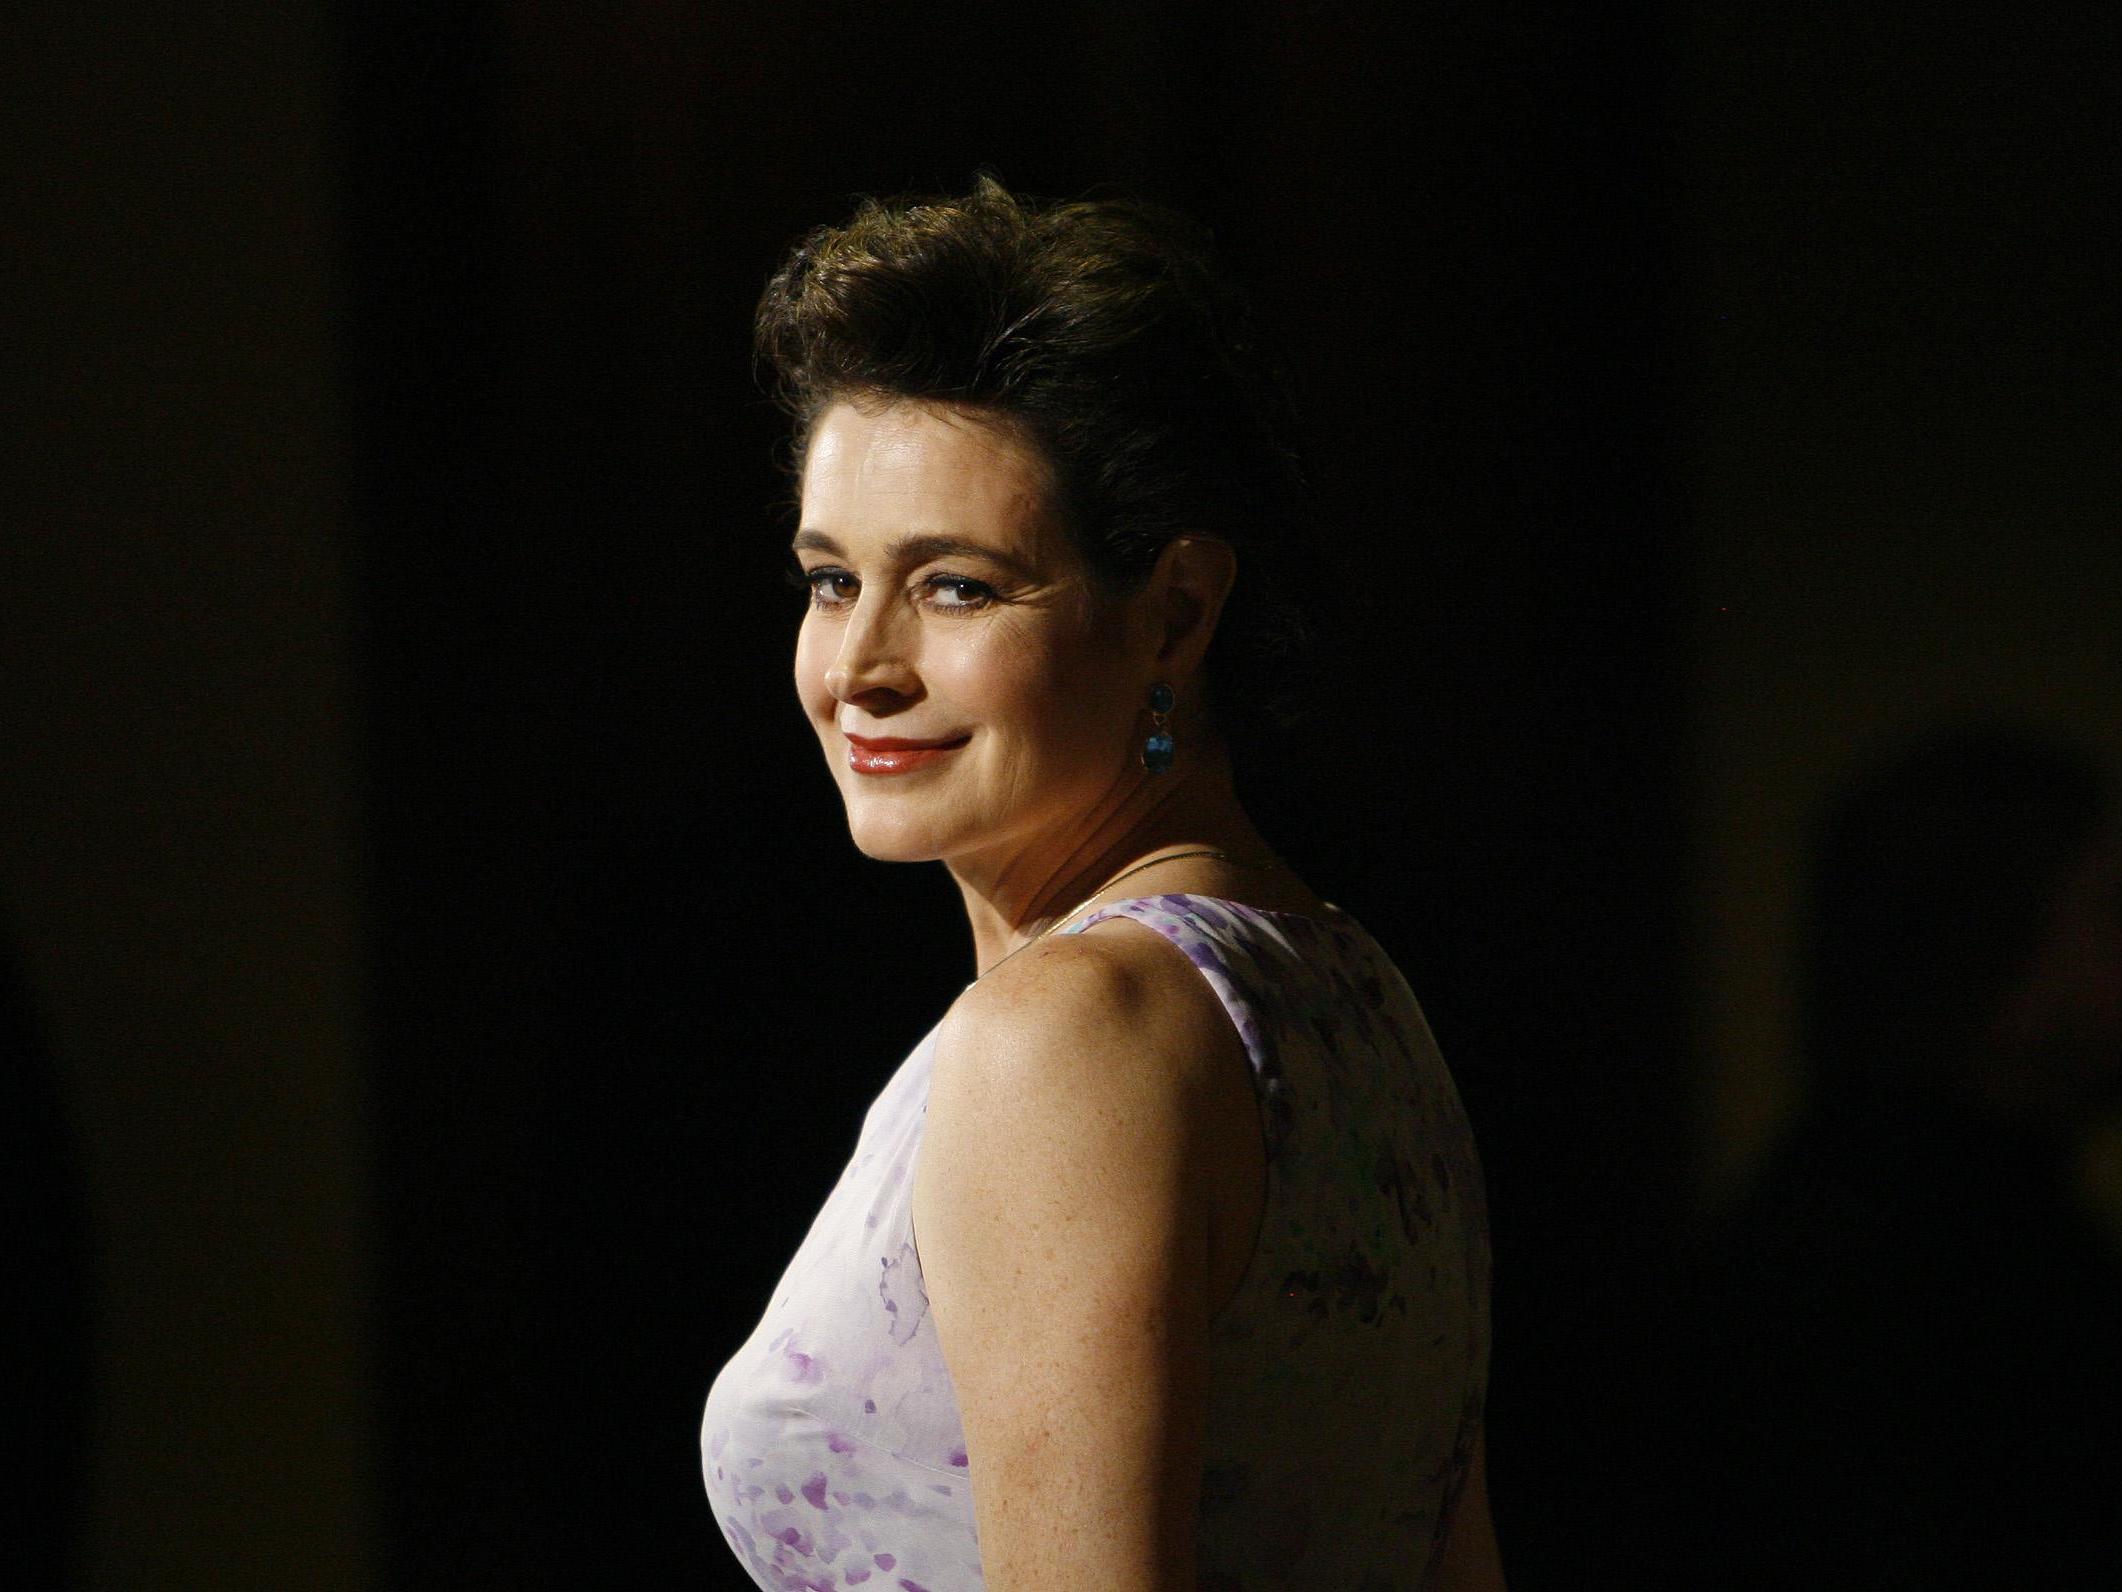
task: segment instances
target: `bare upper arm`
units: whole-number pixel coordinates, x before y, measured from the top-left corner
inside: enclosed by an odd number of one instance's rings
[[[1471,1466],[1460,1495],[1455,1504],[1447,1538],[1434,1563],[1425,1584],[1427,1592],[1505,1592],[1505,1585],[1487,1491],[1484,1432],[1476,1441]]]
[[[911,1195],[923,1283],[963,1420],[984,1572],[993,1592],[1099,1587],[1121,1592],[1191,1588],[1205,1416],[1210,1206],[1199,1102],[1222,1038],[1203,1023],[1221,1019],[1145,972],[1139,954],[1082,935],[1034,946],[1000,979],[967,992],[938,1031],[926,1124]]]

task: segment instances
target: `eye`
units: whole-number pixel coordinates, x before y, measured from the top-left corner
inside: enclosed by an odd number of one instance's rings
[[[784,568],[784,579],[790,586],[807,592],[814,607],[840,607],[840,601],[826,595],[825,588],[835,581],[843,580],[852,581],[853,577],[849,572],[834,566],[821,566],[812,570],[804,570],[800,563],[792,562]]]
[[[827,593],[834,583],[844,579],[856,579],[844,569],[814,569],[805,574],[789,576],[789,585],[800,586],[811,593],[811,601],[822,607],[838,607],[841,600]]]
[[[964,577],[935,574],[921,584],[932,593],[948,592],[948,600],[928,599],[928,606],[944,612],[969,612],[984,608],[996,599],[995,591],[983,582]],[[791,587],[808,590],[813,608],[836,609],[847,605],[848,599],[833,594],[837,582],[855,583],[856,576],[839,566],[822,566],[806,571],[797,563],[785,568],[784,578]]]
[[[957,600],[932,604],[939,608],[968,610],[982,608],[994,599],[995,592],[983,583],[968,578],[941,575],[930,578],[926,584],[932,589],[953,589],[959,594]]]

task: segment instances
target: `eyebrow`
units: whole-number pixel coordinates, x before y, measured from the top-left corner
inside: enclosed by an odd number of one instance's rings
[[[900,537],[886,548],[887,555],[895,562],[913,563],[941,557],[973,557],[999,564],[1028,579],[1036,574],[1031,567],[1014,555],[1002,550],[939,534],[915,534]],[[842,559],[849,555],[829,533],[814,529],[798,530],[791,544],[791,551],[817,550]]]

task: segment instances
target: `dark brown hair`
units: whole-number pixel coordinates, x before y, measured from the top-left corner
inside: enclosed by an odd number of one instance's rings
[[[1021,198],[984,173],[964,198],[864,200],[848,222],[810,232],[769,281],[756,315],[756,351],[779,399],[795,418],[790,470],[799,471],[812,424],[833,401],[930,400],[986,410],[1038,445],[1054,475],[1058,508],[1103,596],[1138,590],[1167,542],[1186,531],[1219,537],[1233,546],[1239,570],[1205,663],[1209,714],[1236,759],[1311,717],[1325,659],[1319,598],[1346,592],[1318,533],[1283,367],[1264,350],[1247,304],[1218,267],[1204,232],[1187,218],[1152,204],[1115,198],[1050,204]]]

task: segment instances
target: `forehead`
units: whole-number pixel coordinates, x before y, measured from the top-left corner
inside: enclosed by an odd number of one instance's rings
[[[877,408],[842,402],[830,406],[812,427],[800,485],[804,527],[828,531],[844,540],[910,531],[945,532],[989,540],[1025,555],[1051,551],[1056,529],[1050,514],[1050,472],[1036,448],[1000,424],[965,411],[929,403],[901,402]]]

